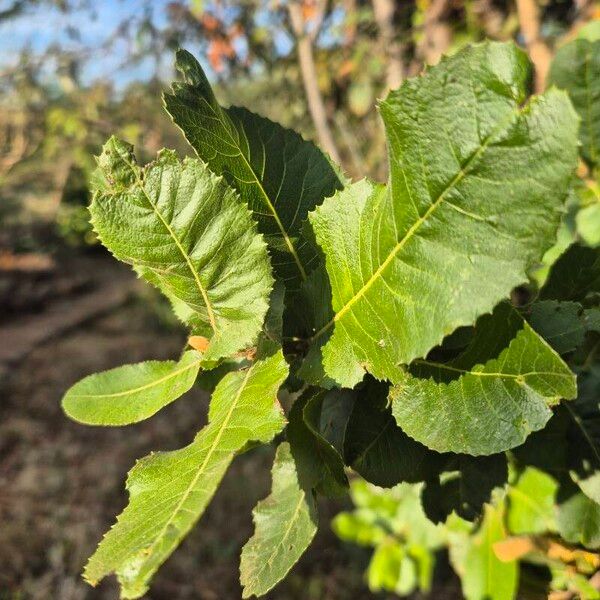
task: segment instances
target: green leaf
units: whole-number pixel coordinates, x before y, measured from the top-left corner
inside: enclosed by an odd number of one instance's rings
[[[229,356],[255,342],[267,311],[272,279],[267,251],[246,207],[222,179],[212,174],[201,161],[186,159],[181,163],[171,151],[161,151],[156,161],[142,169],[136,165],[131,146],[113,137],[107,142],[99,159],[99,168],[105,179],[104,185],[97,190],[90,208],[93,224],[103,244],[119,259],[133,265],[137,272],[162,289],[169,296],[184,302],[193,312],[192,324],[198,333],[211,339],[204,357],[207,361]]]
[[[84,578],[93,585],[107,575],[114,572],[120,580],[122,598],[138,598],[146,592],[151,577],[174,550],[202,514],[235,455],[250,442],[267,442],[283,428],[285,419],[277,400],[277,391],[287,376],[288,370],[282,353],[278,352],[272,356],[257,361],[248,369],[227,374],[214,390],[209,409],[209,422],[197,435],[192,443],[181,449],[169,452],[153,453],[139,461],[130,472],[127,481],[129,504],[119,516],[116,523],[106,535],[85,568]]]
[[[568,542],[582,545],[591,549],[600,549],[600,505],[575,487],[566,492],[561,491],[562,498],[559,494],[558,530],[561,537]]]
[[[385,529],[381,522],[381,518],[376,512],[367,510],[357,510],[351,513],[346,512],[340,513],[332,520],[332,528],[335,533],[341,540],[363,546],[378,546],[389,536],[389,532]]]
[[[525,54],[511,44],[487,43],[467,48],[427,70],[422,77],[407,80],[379,106],[388,137],[390,176],[388,187],[361,180],[328,199],[309,216],[318,242],[325,254],[335,316],[313,336],[313,342],[322,343],[321,337],[330,336],[323,349],[324,369],[330,377],[345,387],[354,387],[366,370],[379,379],[395,379],[399,363],[407,364],[426,353],[459,326],[472,324],[479,315],[488,312],[516,286],[527,281],[527,271],[554,242],[574,168],[577,164],[577,117],[565,93],[553,90],[526,103],[530,66]]]
[[[561,398],[572,399],[577,393],[575,376],[557,354],[533,330],[510,305],[503,303],[496,308],[493,314],[482,317],[477,324],[474,338],[465,351],[455,359],[445,363],[423,360],[416,361],[403,375],[391,390],[392,412],[398,424],[409,436],[436,451],[486,455],[504,451],[522,444],[531,432],[541,429],[553,415],[549,407],[558,403]]]
[[[226,109],[220,106],[200,65],[190,53],[180,49],[177,53],[176,67],[184,77],[184,83],[174,83],[172,93],[164,95],[165,107],[197,153],[216,174],[222,174],[248,204],[257,220],[259,229],[266,237],[271,251],[275,272],[286,281],[286,285],[293,288],[306,278],[318,260],[318,255],[301,233],[302,224],[308,212],[342,186],[338,176],[326,157],[311,143],[303,140],[298,134],[242,108],[232,107]]]
[[[388,385],[370,379],[363,387],[358,388],[358,396],[347,426],[344,444],[344,461],[369,482],[382,487],[391,487],[401,482],[419,482],[430,478],[438,474],[448,457],[430,450],[421,444],[408,437],[396,423],[387,404]]]
[[[77,421],[91,425],[115,426],[136,423],[149,417],[187,392],[194,384],[203,360],[202,355],[195,351],[189,351],[184,353],[180,361],[151,361],[119,367],[86,377],[71,387],[66,393],[62,401],[63,409],[68,416]]]
[[[554,478],[544,472],[532,467],[528,467],[520,473],[516,482],[509,486],[507,495],[508,499],[507,522],[509,530],[514,534],[537,534],[556,530],[556,515],[555,502],[558,485]]]
[[[305,489],[313,489],[327,496],[337,496],[345,494],[349,485],[344,470],[344,464],[338,450],[324,436],[321,426],[321,416],[323,404],[327,395],[331,392],[321,390],[309,389],[294,404],[290,412],[287,430],[287,436],[297,467],[301,485]]]
[[[463,455],[458,455],[446,460],[445,473],[427,481],[422,493],[422,504],[427,515],[434,523],[445,522],[448,516],[453,512],[465,519],[471,521],[480,517],[484,504],[490,501],[494,489],[505,485],[508,477],[507,462],[504,454],[496,454],[491,456],[481,457],[474,457]]]
[[[516,597],[519,571],[517,562],[503,562],[498,559],[494,551],[494,544],[506,538],[507,534],[504,524],[504,507],[501,505],[497,507],[486,505],[484,518],[480,528],[474,536],[464,538],[464,562],[456,570],[461,580],[463,592],[466,600],[511,600]]]
[[[540,299],[544,300],[583,301],[589,293],[600,292],[600,248],[590,248],[574,244],[558,259],[551,270],[549,278],[540,292]]]
[[[581,187],[580,192],[580,208],[575,219],[577,232],[585,244],[592,247],[596,247],[600,246],[600,182],[589,182]]]
[[[573,351],[583,342],[585,334],[585,325],[582,305],[575,302],[562,302],[550,300],[533,303],[529,321],[534,330],[540,334],[559,354],[565,354]]]
[[[580,136],[582,147],[581,151],[584,158],[592,167],[597,166],[600,159],[600,40],[594,42],[584,39],[575,39],[558,50],[551,65],[548,79],[549,85],[554,85],[567,91],[581,119]]]
[[[306,492],[299,484],[295,463],[288,444],[284,442],[278,448],[273,467],[272,493],[265,499],[259,502],[253,512],[255,533],[245,545],[241,553],[240,579],[243,589],[243,599],[253,595],[262,596],[282,580],[304,552],[311,542],[317,530],[317,507],[311,491]]]

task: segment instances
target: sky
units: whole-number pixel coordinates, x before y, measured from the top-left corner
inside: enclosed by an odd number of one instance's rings
[[[143,16],[143,8],[145,3],[139,0],[96,0],[81,8],[62,12],[54,6],[45,4],[28,8],[26,12],[15,18],[0,22],[0,68],[14,64],[23,48],[27,48],[36,53],[41,53],[57,43],[63,48],[77,52],[93,50],[102,46],[122,21],[132,17],[139,19]],[[154,73],[154,64],[151,59],[143,60],[138,64],[120,68],[125,58],[130,54],[131,49],[125,41],[116,43],[110,52],[93,52],[87,61],[81,74],[82,82],[86,84],[97,78],[109,78],[114,80],[117,87],[121,87],[130,81],[138,79],[146,79]],[[152,22],[161,29],[167,23],[166,8],[169,0],[152,0]],[[7,8],[12,2],[0,0],[0,11]],[[164,64],[165,71],[170,71],[170,65]]]
[[[124,61],[135,52],[137,43],[133,34],[128,41],[122,40],[112,45],[108,51],[98,50],[113,33],[119,24],[132,18],[139,24],[145,17],[145,8],[151,6],[150,20],[158,30],[168,25],[167,8],[171,0],[68,0],[71,8],[65,12],[56,7],[57,1],[32,1],[24,13],[15,18],[0,21],[0,70],[16,63],[22,49],[26,48],[35,53],[42,53],[54,45],[79,54],[83,52],[90,54],[80,74],[81,82],[86,85],[97,79],[107,79],[112,81],[118,90],[134,80],[145,80],[155,74],[156,67],[153,58],[146,58],[137,63],[123,66]],[[281,55],[287,55],[293,48],[293,43],[282,27],[276,27],[274,40],[276,51]],[[319,43],[325,46],[335,43],[335,29],[343,20],[343,12],[335,10],[329,27],[324,31]],[[167,55],[161,58],[158,74],[162,79],[170,79],[172,75],[172,59]],[[255,20],[258,25],[267,27],[273,23],[273,14],[267,7],[256,12]],[[212,71],[200,51],[200,45],[186,43],[186,48],[197,55],[210,78]],[[230,1],[221,16],[227,21],[233,19],[237,11],[234,1]],[[0,12],[9,8],[15,0],[0,0]],[[49,64],[47,68],[47,75],[50,80],[55,65]],[[243,55],[244,47],[235,49]],[[210,2],[205,0],[205,5],[210,6]]]

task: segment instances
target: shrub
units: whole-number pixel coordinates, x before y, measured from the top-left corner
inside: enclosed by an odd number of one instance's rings
[[[128,365],[83,379],[67,392],[62,403],[68,416],[91,425],[127,425],[150,417],[216,369],[223,373],[212,394],[207,425],[181,450],[154,453],[140,460],[128,475],[129,503],[85,567],[84,577],[92,584],[115,572],[125,598],[139,598],[147,589],[153,575],[200,517],[235,455],[257,444],[278,440],[271,494],[254,508],[255,533],[240,553],[243,597],[264,594],[283,578],[309,545],[317,529],[317,495],[337,496],[348,492],[347,467],[378,486],[422,482],[425,512],[439,522],[449,515],[477,521],[495,488],[506,487],[509,459],[520,470],[532,467],[549,472],[557,483],[558,530],[566,541],[600,547],[598,415],[600,256],[595,248],[573,244],[547,273],[552,262],[578,234],[563,215],[576,213],[597,165],[598,115],[579,102],[583,85],[597,98],[599,79],[582,80],[570,61],[587,61],[591,74],[598,72],[598,43],[589,43],[574,59],[558,55],[552,78],[572,95],[553,87],[541,96],[527,97],[532,70],[525,54],[512,44],[486,43],[466,48],[393,91],[379,106],[387,134],[390,173],[387,185],[365,180],[351,182],[316,148],[300,136],[240,107],[220,107],[199,64],[184,50],[176,55],[182,77],[164,97],[165,107],[199,157],[182,161],[167,149],[145,168],[136,163],[131,145],[112,137],[100,154],[91,211],[93,227],[104,246],[167,296],[192,335],[179,360]],[[287,415],[277,401],[282,389],[296,399]],[[588,169],[584,179],[575,178],[580,148]]]

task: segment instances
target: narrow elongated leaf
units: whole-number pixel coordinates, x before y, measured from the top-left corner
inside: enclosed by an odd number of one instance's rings
[[[190,53],[180,49],[177,54],[176,67],[184,77],[184,83],[174,83],[172,93],[164,96],[166,109],[183,132],[190,144],[215,173],[222,174],[248,204],[257,219],[260,231],[265,235],[270,247],[276,273],[287,281],[288,286],[295,287],[308,275],[318,258],[317,253],[301,235],[301,226],[308,212],[341,187],[340,180],[326,157],[311,143],[303,140],[298,134],[242,108],[234,107],[226,109],[219,105],[200,65]]]
[[[511,44],[487,43],[467,48],[430,69],[421,77],[408,80],[380,105],[389,145],[390,177],[388,187],[361,181],[336,194],[309,216],[318,242],[323,250],[332,286],[335,317],[312,338],[317,344],[322,336],[330,336],[322,351],[326,374],[348,388],[360,381],[365,369],[380,379],[394,379],[397,365],[421,357],[459,326],[472,324],[478,316],[490,311],[511,289],[527,280],[527,271],[554,242],[572,172],[577,163],[576,115],[565,93],[553,90],[526,103],[530,66],[525,54]]]
[[[312,491],[306,491],[300,486],[294,460],[288,444],[284,442],[278,447],[273,468],[272,492],[266,499],[259,502],[253,512],[255,531],[253,535],[243,548],[241,556],[240,579],[243,589],[243,599],[253,595],[262,596],[282,580],[304,552],[311,542],[317,530],[317,509]]]
[[[406,435],[396,423],[387,404],[389,385],[374,381],[368,381],[365,386],[357,388],[358,397],[346,429],[344,444],[344,461],[369,482],[382,487],[391,487],[401,482],[417,482],[426,480],[438,474],[449,457],[430,450]]]
[[[151,361],[120,367],[86,377],[70,388],[62,399],[62,406],[67,415],[77,421],[91,425],[125,425],[138,422],[149,417],[181,396],[191,388],[197,376],[203,359],[201,354],[195,351],[187,351],[179,361]]]
[[[584,39],[576,39],[559,49],[556,54],[552,63],[549,74],[549,85],[554,85],[567,91],[575,107],[581,118],[580,135],[582,146],[582,155],[591,166],[597,166],[600,160],[600,41],[591,41]]]
[[[410,436],[432,449],[442,452],[454,452],[475,455],[487,455],[507,450],[523,443],[531,432],[541,429],[552,416],[550,406],[557,404],[561,398],[572,399],[577,393],[575,376],[556,353],[518,314],[510,305],[503,303],[497,307],[493,314],[482,317],[477,323],[475,335],[469,347],[455,359],[447,363],[438,363],[426,360],[415,361],[391,390],[392,412],[399,426]],[[500,343],[506,341],[497,335],[499,330],[510,341],[503,349]]]
[[[215,389],[210,403],[209,422],[197,435],[193,442],[180,450],[151,454],[138,462],[128,475],[127,486],[130,497],[128,506],[119,516],[115,525],[106,535],[85,568],[84,577],[93,585],[110,573],[115,573],[120,581],[122,598],[137,598],[143,595],[153,574],[168,557],[202,514],[236,453],[251,441],[267,442],[281,430],[285,422],[283,413],[277,401],[277,392],[287,375],[288,369],[280,351],[272,356],[259,360],[246,370],[227,374]]]
[[[262,326],[273,281],[266,247],[246,207],[222,179],[212,174],[201,161],[187,159],[181,163],[171,151],[161,151],[156,161],[142,169],[136,165],[131,146],[113,137],[107,142],[99,159],[99,166],[104,182],[96,192],[90,209],[94,226],[103,244],[119,259],[133,265],[137,272],[165,291],[168,296],[183,301],[191,311],[191,322],[198,333],[211,339],[205,354],[206,361],[228,356],[254,343]]]

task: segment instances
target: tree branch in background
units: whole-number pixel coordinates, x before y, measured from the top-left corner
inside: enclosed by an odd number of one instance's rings
[[[316,5],[316,11],[312,23],[311,31],[307,31],[303,2],[297,0],[293,0],[288,3],[288,8],[292,32],[297,42],[298,59],[309,110],[317,135],[319,142],[322,147],[336,163],[341,164],[340,154],[337,148],[329,125],[325,105],[318,84],[318,80],[313,51],[313,44],[319,32],[324,17],[326,6],[326,0],[317,0]]]
[[[394,0],[372,0],[374,15],[379,31],[379,39],[380,51],[386,62],[386,90],[395,89],[399,87],[404,77],[404,70],[402,46],[396,34],[394,22],[395,6],[396,4]]]
[[[541,37],[540,32],[540,21],[539,8],[535,0],[516,0],[516,4],[520,27],[521,32],[525,46],[535,67],[535,92],[541,92],[545,87],[545,82],[551,59],[551,54],[550,50]]]
[[[426,0],[421,3],[425,5],[424,12],[424,17],[422,29],[422,38],[417,46],[416,53],[417,58],[423,63],[428,64],[436,64],[447,49],[451,42],[452,32],[450,25],[445,19],[449,6],[449,0]],[[420,64],[415,68],[411,69],[415,75],[415,70],[419,71],[421,66]]]

